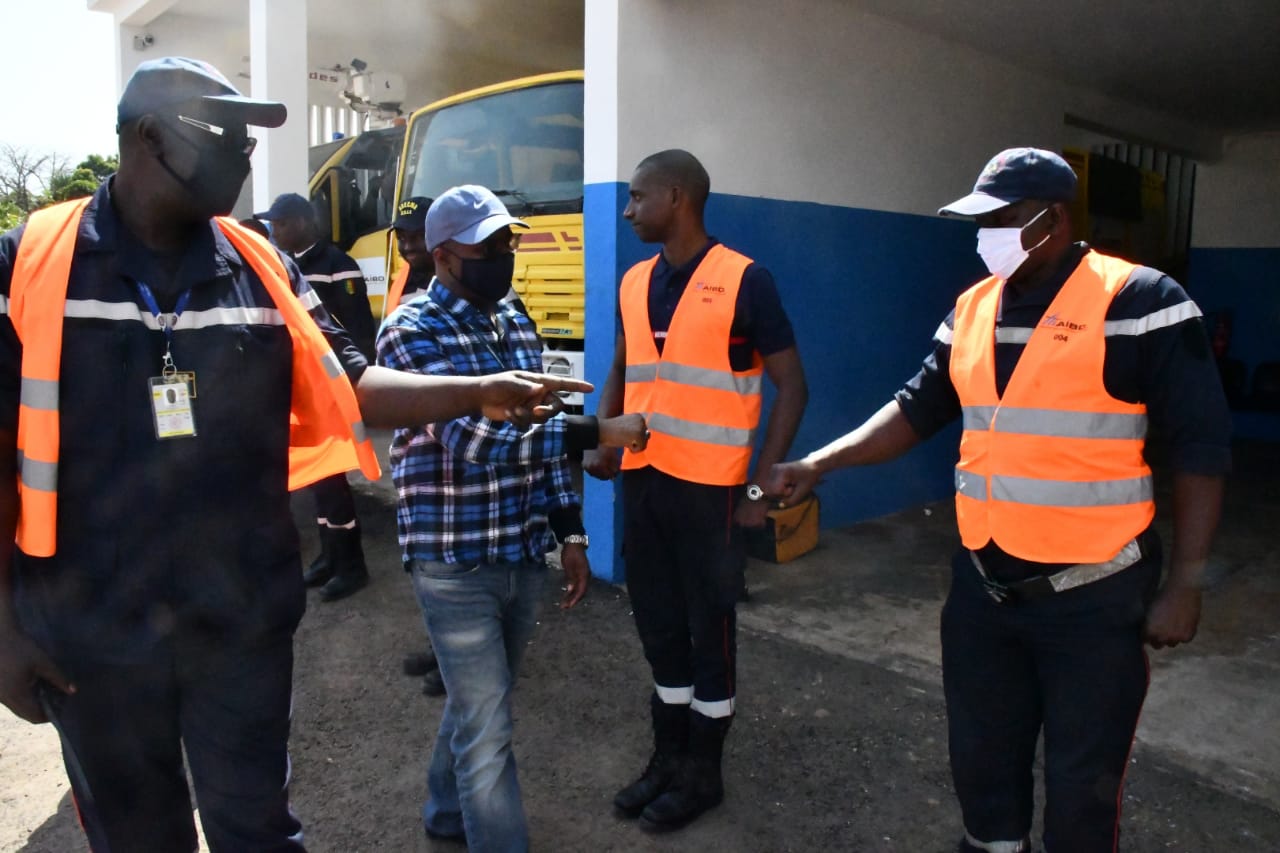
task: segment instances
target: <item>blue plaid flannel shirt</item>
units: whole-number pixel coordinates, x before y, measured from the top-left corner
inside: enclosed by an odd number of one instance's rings
[[[459,564],[541,561],[554,544],[547,520],[549,510],[581,506],[573,488],[565,450],[565,421],[559,416],[525,431],[477,415],[395,431],[390,451],[391,473],[399,496],[396,525],[404,558]],[[377,363],[393,369],[423,374],[481,376],[514,368],[542,372],[541,347],[533,321],[505,301],[498,305],[492,318],[433,279],[426,292],[408,299],[387,318],[377,336]]]

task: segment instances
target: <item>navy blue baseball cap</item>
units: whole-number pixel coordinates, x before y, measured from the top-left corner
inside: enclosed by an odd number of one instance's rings
[[[477,185],[462,185],[450,189],[437,198],[429,207],[425,220],[425,237],[428,251],[449,240],[468,245],[478,244],[503,227],[515,225],[527,228],[528,224],[511,215],[503,203],[487,188]]]
[[[426,215],[432,203],[432,199],[427,197],[414,197],[400,201],[397,209],[397,216],[392,224],[393,229],[412,230],[424,230]]]
[[[940,209],[939,215],[979,216],[1025,199],[1059,202],[1072,202],[1076,194],[1077,178],[1070,165],[1060,156],[1050,151],[1026,147],[1008,149],[999,153],[987,163],[978,178],[970,194]]]
[[[255,218],[268,221],[296,218],[302,218],[311,219],[315,217],[315,211],[310,201],[298,193],[285,193],[278,196],[267,211],[254,214]]]
[[[207,62],[181,57],[164,57],[144,62],[138,66],[127,83],[118,105],[117,122],[121,125],[147,114],[163,112],[169,108],[195,101],[219,105],[248,125],[270,128],[278,127],[286,121],[287,109],[282,103],[254,99],[244,96],[215,68]]]

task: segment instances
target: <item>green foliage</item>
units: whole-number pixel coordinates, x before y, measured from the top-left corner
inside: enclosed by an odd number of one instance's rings
[[[92,195],[101,182],[118,169],[118,156],[90,154],[73,169],[68,167],[67,160],[56,154],[40,154],[22,147],[0,142],[0,231],[8,230],[21,222],[34,210],[59,202]]]
[[[86,170],[90,172],[99,183],[108,177],[118,169],[119,165],[118,155],[112,155],[105,157],[96,154],[92,154],[87,157],[76,167],[77,171]]]
[[[22,222],[24,215],[20,208],[12,202],[6,199],[0,199],[0,233],[6,232],[16,227]]]
[[[74,172],[64,172],[51,176],[48,191],[41,200],[44,207],[49,203],[54,203],[91,195],[95,192],[101,180],[90,168],[78,167]]]

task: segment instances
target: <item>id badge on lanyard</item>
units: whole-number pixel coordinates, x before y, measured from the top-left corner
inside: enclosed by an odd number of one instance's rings
[[[139,280],[136,284],[140,294],[167,339],[160,376],[148,377],[149,394],[157,439],[191,438],[197,435],[194,406],[193,402],[196,396],[195,375],[193,371],[178,371],[172,356],[173,328],[186,305],[190,291],[185,291],[179,296],[173,314],[163,314],[150,288]]]

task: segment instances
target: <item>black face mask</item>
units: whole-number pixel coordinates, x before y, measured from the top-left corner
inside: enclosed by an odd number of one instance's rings
[[[493,302],[497,302],[508,294],[513,276],[515,257],[514,253],[507,253],[494,258],[458,258],[461,262],[461,270],[458,279],[462,285],[480,297]]]
[[[237,201],[244,183],[250,173],[250,158],[242,149],[228,146],[223,147],[198,145],[181,134],[175,134],[196,149],[196,161],[190,175],[185,177],[177,173],[168,163],[162,154],[156,157],[162,168],[189,192],[193,201],[211,216],[229,214]]]

